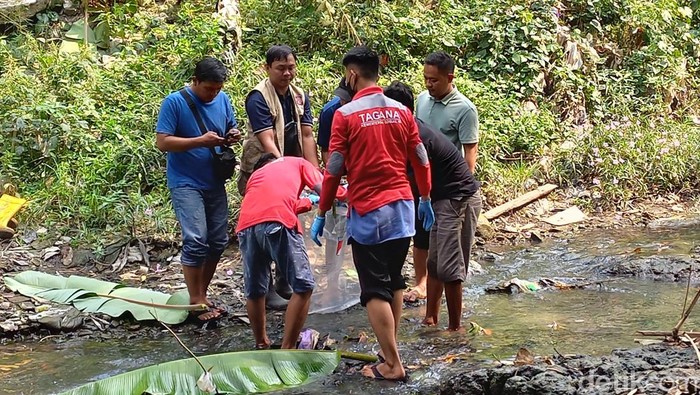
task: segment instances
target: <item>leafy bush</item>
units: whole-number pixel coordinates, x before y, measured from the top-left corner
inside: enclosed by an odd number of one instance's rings
[[[593,204],[616,205],[628,198],[697,187],[699,135],[693,116],[697,118],[700,57],[699,4],[697,0],[628,1],[596,0],[487,0],[411,0],[354,2],[347,0],[242,0],[243,48],[236,54],[226,90],[231,97],[241,123],[245,123],[243,100],[251,88],[263,77],[263,53],[271,44],[285,42],[299,51],[299,84],[309,92],[314,115],[330,97],[341,71],[340,60],[347,49],[360,41],[370,45],[383,55],[382,85],[398,79],[422,91],[422,60],[429,51],[446,50],[459,62],[456,85],[479,109],[481,132],[478,177],[483,180],[488,203],[496,204],[532,187],[533,183],[551,181],[593,189]],[[92,15],[91,26],[111,38],[107,49],[84,47],[75,55],[59,52],[61,37],[71,24],[53,10],[38,15],[34,25],[21,27],[0,40],[0,144],[6,148],[0,158],[0,181],[12,181],[31,202],[28,221],[87,238],[106,231],[173,236],[176,228],[166,189],[164,156],[154,146],[153,128],[161,99],[189,79],[195,62],[204,55],[220,56],[225,50],[211,3],[198,0],[176,4],[128,1]],[[234,216],[241,198],[230,189]]]

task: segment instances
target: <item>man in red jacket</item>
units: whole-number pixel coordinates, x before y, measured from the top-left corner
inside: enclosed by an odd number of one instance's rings
[[[237,229],[243,264],[248,316],[256,343],[256,348],[269,348],[271,343],[266,334],[265,297],[269,287],[272,261],[276,263],[276,270],[280,271],[291,285],[293,293],[286,311],[282,348],[295,348],[299,334],[308,314],[310,298],[315,284],[303,238],[301,225],[297,215],[311,210],[313,204],[318,202],[318,196],[313,194],[306,198],[298,198],[305,186],[319,193],[321,189],[322,176],[313,164],[300,157],[284,157],[277,159],[274,154],[266,153],[259,159],[249,180],[241,207]],[[339,198],[344,199],[345,190],[341,187],[337,192]]]
[[[361,287],[361,304],[367,308],[369,320],[380,344],[380,363],[366,366],[361,373],[372,378],[403,381],[407,377],[398,353],[396,338],[403,304],[403,291],[406,287],[402,272],[411,237],[415,232],[413,195],[407,176],[406,163],[410,162],[414,170],[420,194],[419,215],[425,229],[430,229],[434,220],[429,196],[431,187],[429,162],[411,111],[399,103],[384,96],[382,88],[377,85],[379,70],[379,59],[376,53],[362,45],[350,50],[343,59],[347,84],[356,93],[352,101],[337,110],[333,119],[329,153],[318,212],[311,229],[311,238],[319,245],[325,222],[325,214],[331,207],[335,192],[343,175],[347,175],[350,212],[347,231]]]

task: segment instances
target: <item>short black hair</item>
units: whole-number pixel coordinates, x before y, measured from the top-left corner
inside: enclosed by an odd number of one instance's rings
[[[412,89],[407,85],[401,82],[397,81],[393,81],[390,85],[384,88],[384,95],[387,97],[397,101],[405,106],[413,112],[414,108],[414,97]]]
[[[345,67],[352,65],[356,66],[359,70],[361,77],[367,79],[376,81],[379,76],[379,57],[376,52],[365,46],[356,46],[348,51],[343,58],[342,63]]]
[[[271,66],[274,61],[283,61],[287,59],[289,55],[292,55],[296,62],[297,56],[294,50],[290,46],[286,45],[274,45],[268,49],[266,53],[266,65]]]
[[[263,167],[270,162],[276,160],[277,158],[274,154],[270,153],[265,153],[261,155],[261,156],[255,164],[253,168],[253,172]]]
[[[455,67],[455,63],[453,59],[450,55],[443,51],[438,51],[427,55],[424,61],[424,65],[431,65],[437,67],[440,72],[448,74],[450,73],[454,73]]]
[[[225,82],[228,77],[228,71],[225,65],[217,59],[212,57],[205,57],[196,64],[194,73],[194,77],[201,82]]]

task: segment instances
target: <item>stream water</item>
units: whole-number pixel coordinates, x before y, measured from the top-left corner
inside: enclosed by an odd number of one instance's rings
[[[685,283],[656,282],[646,279],[605,277],[600,272],[610,257],[634,254],[662,260],[688,256],[700,236],[700,227],[664,230],[604,231],[583,234],[572,240],[545,242],[535,246],[502,249],[490,255],[496,259],[480,259],[485,272],[470,278],[465,291],[465,322],[472,321],[492,330],[491,336],[473,336],[446,332],[420,326],[424,306],[405,309],[400,336],[402,357],[411,371],[411,384],[403,385],[368,380],[346,371],[297,389],[283,392],[289,394],[409,393],[416,390],[430,390],[455,367],[440,358],[450,355],[466,360],[475,367],[482,366],[513,357],[520,347],[526,347],[536,354],[607,354],[614,348],[635,347],[636,330],[670,330],[679,318],[685,293]],[[38,343],[14,343],[0,348],[0,394],[45,394],[54,393],[91,381],[152,364],[187,357],[179,345],[166,332],[156,338],[133,337],[127,340],[94,341],[76,340],[55,344],[50,341]],[[372,333],[363,309],[356,307],[341,313],[310,316],[306,325],[337,340],[340,348],[364,352],[376,351],[378,347],[373,340],[362,343],[356,342],[361,332]],[[514,277],[530,280],[546,277],[580,277],[612,280],[601,285],[566,291],[543,291],[525,294],[486,294],[484,288]],[[243,324],[181,336],[197,354],[248,350],[252,340],[248,327]],[[700,325],[700,317],[695,313],[685,324],[685,330]],[[272,328],[271,339],[279,338],[280,328]]]

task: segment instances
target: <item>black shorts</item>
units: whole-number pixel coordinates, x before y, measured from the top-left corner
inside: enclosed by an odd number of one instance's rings
[[[374,245],[362,245],[351,238],[348,242],[351,246],[354,264],[358,274],[361,290],[360,301],[362,306],[366,306],[367,302],[374,298],[378,298],[392,303],[394,291],[405,289],[407,285],[401,272],[406,259],[411,237],[407,237],[388,241]]]

